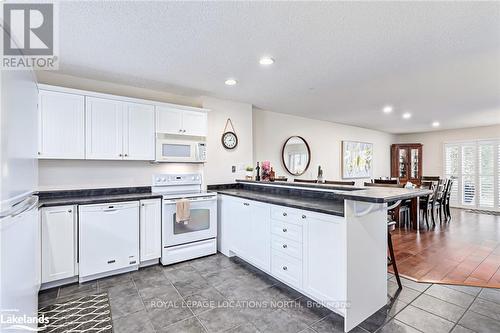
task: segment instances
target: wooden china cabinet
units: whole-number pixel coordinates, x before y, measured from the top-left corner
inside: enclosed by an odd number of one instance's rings
[[[423,145],[418,143],[409,143],[407,144],[393,144],[391,147],[391,177],[398,178],[400,183],[404,184],[409,181],[414,184],[421,185],[422,169],[422,149]]]

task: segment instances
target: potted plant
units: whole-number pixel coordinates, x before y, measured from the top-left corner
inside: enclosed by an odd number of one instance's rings
[[[254,168],[250,166],[247,166],[245,170],[246,172],[246,177],[244,177],[248,180],[252,180],[253,178],[253,174]]]

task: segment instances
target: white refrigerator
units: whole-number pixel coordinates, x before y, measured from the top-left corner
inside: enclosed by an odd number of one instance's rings
[[[36,323],[29,323],[30,319],[12,324],[11,318],[37,317],[37,296],[40,285],[40,243],[37,196],[33,195],[37,185],[37,157],[38,119],[37,112],[38,90],[34,72],[27,70],[0,70],[0,233],[0,332],[17,332],[25,330],[22,326],[37,327]]]

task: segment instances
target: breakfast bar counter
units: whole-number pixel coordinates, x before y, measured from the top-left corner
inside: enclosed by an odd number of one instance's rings
[[[429,194],[430,190],[393,188],[365,188],[316,184],[301,184],[281,182],[260,182],[239,180],[234,183],[208,186],[208,190],[218,192],[218,250],[227,256],[237,256],[326,307],[344,317],[344,329],[347,333],[387,304],[387,210],[402,201]]]

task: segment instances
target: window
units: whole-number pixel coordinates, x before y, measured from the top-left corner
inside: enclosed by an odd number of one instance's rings
[[[453,206],[461,207],[478,208],[488,210],[500,210],[499,204],[500,200],[500,179],[499,175],[500,165],[500,140],[483,140],[477,141],[444,144],[444,175],[448,178],[453,177],[456,179],[453,185],[450,199]]]

